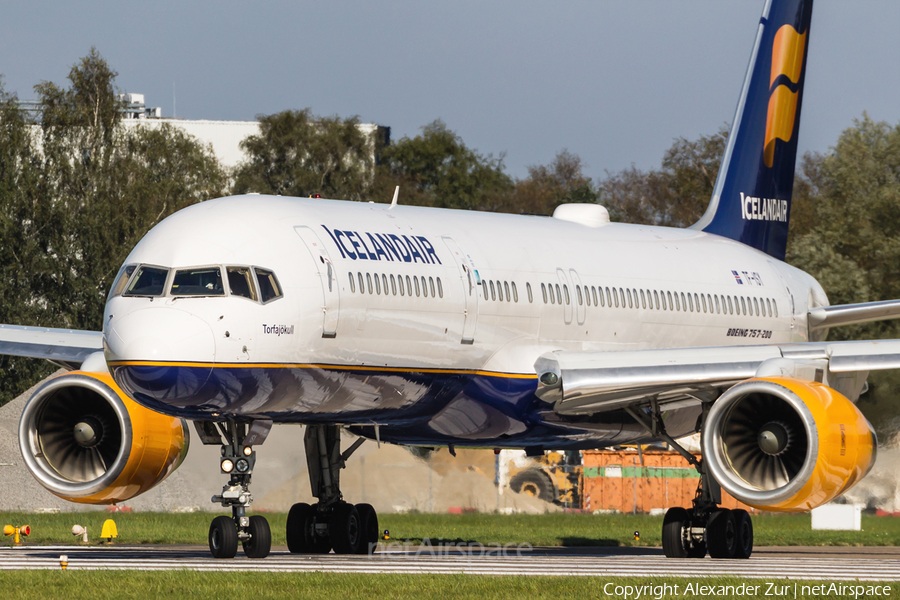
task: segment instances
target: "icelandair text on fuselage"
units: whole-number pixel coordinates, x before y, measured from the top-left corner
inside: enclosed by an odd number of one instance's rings
[[[353,260],[365,260],[411,262],[420,262],[426,264],[442,264],[431,242],[423,236],[415,236],[349,231],[351,230],[329,230],[326,226],[322,225],[336,245],[343,258],[349,258]]]
[[[748,196],[740,191],[741,201],[742,218],[746,220],[762,220],[784,222],[788,222],[788,200],[783,200]]]
[[[603,591],[604,595],[630,600],[660,600],[665,597],[680,596],[714,597],[716,596],[731,597],[751,596],[755,597],[804,598],[831,595],[851,598],[879,596],[890,596],[892,590],[890,585],[867,585],[855,582],[849,583],[827,583],[811,584],[794,582],[788,583],[777,583],[767,582],[756,584],[723,585],[696,583],[680,584],[668,584],[625,585],[609,582],[604,585]]]

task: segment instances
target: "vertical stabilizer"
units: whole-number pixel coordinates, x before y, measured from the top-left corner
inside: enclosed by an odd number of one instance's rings
[[[761,19],[750,62],[709,207],[703,217],[691,227],[736,240],[763,251],[782,261],[785,256],[807,54],[813,0],[768,0]]]

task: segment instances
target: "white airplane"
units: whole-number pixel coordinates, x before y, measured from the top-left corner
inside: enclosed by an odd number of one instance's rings
[[[184,209],[155,226],[129,254],[108,296],[102,332],[78,332],[9,326],[0,327],[0,353],[44,358],[77,369],[46,382],[30,399],[20,420],[20,445],[28,468],[50,492],[78,503],[116,503],[146,491],[176,469],[186,452],[190,419],[203,443],[221,445],[220,470],[230,478],[214,501],[232,509],[233,517],[218,516],[210,526],[209,545],[214,557],[234,557],[240,541],[247,556],[266,557],[272,540],[265,517],[247,515],[255,451],[274,423],[301,423],[315,506],[298,503],[289,512],[286,537],[291,552],[367,552],[376,544],[379,528],[373,507],[343,500],[339,469],[365,438],[399,444],[525,448],[532,455],[547,449],[584,449],[664,439],[700,470],[701,483],[692,508],[673,507],[666,513],[662,540],[667,557],[748,557],[752,550],[752,523],[746,511],[719,509],[722,487],[740,501],[770,511],[806,511],[836,497],[862,478],[873,464],[877,444],[871,427],[855,405],[872,369],[900,368],[900,341],[825,342],[828,327],[900,316],[900,301],[831,307],[820,284],[784,261],[812,1],[767,1],[711,204],[702,220],[688,230],[612,223],[602,205],[562,205],[549,218],[392,205],[250,195],[213,200]],[[701,431],[703,462],[684,450],[674,439]],[[341,427],[362,437],[341,453]]]

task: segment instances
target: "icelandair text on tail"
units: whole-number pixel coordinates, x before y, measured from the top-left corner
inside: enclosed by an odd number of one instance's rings
[[[741,199],[740,201],[743,220],[762,220],[783,222],[787,222],[788,218],[788,201],[776,199],[752,197],[740,192]]]

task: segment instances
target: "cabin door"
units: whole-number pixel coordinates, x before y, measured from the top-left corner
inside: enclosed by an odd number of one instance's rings
[[[332,338],[336,337],[340,306],[339,289],[336,271],[325,246],[313,230],[305,226],[295,226],[295,231],[303,241],[315,264],[322,284],[323,338]]]
[[[453,239],[446,236],[442,238],[457,266],[461,284],[463,300],[463,311],[464,323],[461,344],[473,344],[475,334],[478,312],[478,299],[477,276],[469,258],[464,254]]]

